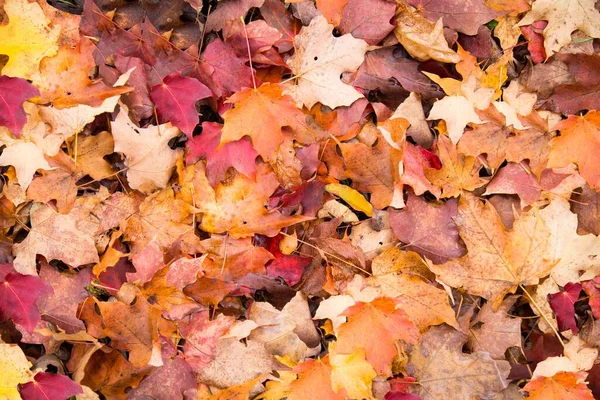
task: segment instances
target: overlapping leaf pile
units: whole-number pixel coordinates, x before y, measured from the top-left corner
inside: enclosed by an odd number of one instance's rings
[[[426,0],[282,0],[57,1],[2,0],[0,4],[0,135],[2,176],[0,210],[0,399],[286,399],[519,399],[591,399],[600,395],[600,236],[600,72],[600,13],[592,0]]]

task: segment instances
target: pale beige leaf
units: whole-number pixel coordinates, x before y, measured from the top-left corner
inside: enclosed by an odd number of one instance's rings
[[[354,38],[350,33],[339,37],[334,37],[332,33],[334,26],[327,23],[326,18],[320,15],[313,18],[309,26],[302,29],[295,39],[296,43],[296,52],[288,61],[293,73],[297,80],[297,84],[287,86],[286,93],[291,95],[297,103],[311,108],[315,103],[319,102],[331,108],[342,106],[348,106],[363,96],[351,86],[344,83],[340,80],[340,75],[345,72],[355,72],[362,63],[368,46],[364,40]]]
[[[429,115],[428,120],[443,119],[446,123],[449,136],[454,144],[458,143],[463,134],[465,127],[470,123],[480,124],[485,123],[478,116],[472,103],[465,96],[447,96],[442,99],[434,103]]]
[[[125,157],[125,164],[128,168],[126,174],[130,186],[147,194],[159,189],[165,188],[171,176],[177,159],[182,153],[182,149],[172,150],[168,145],[169,141],[180,134],[180,130],[168,123],[157,126],[150,126],[146,128],[139,128],[130,119],[126,108],[122,106],[120,111],[112,125],[112,130],[114,141],[114,151],[123,153]]]
[[[595,0],[538,0],[532,3],[532,8],[518,24],[520,26],[528,25],[539,20],[545,20],[549,22],[544,31],[544,46],[547,57],[551,56],[563,47],[571,42],[571,35],[575,30],[579,30],[594,38],[600,38],[600,13],[595,7]]]

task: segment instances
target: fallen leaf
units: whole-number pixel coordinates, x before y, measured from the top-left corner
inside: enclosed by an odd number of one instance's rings
[[[51,399],[68,398],[84,392],[81,386],[70,379],[67,376],[42,372],[38,372],[34,377],[33,381],[22,384],[19,385],[19,392],[23,400]]]
[[[125,162],[127,169],[126,174],[130,186],[147,194],[151,193],[158,189],[164,189],[170,178],[177,159],[181,154],[181,150],[172,150],[168,145],[169,141],[180,134],[180,130],[169,123],[145,128],[139,128],[130,119],[127,114],[127,109],[122,108],[112,125],[112,130],[114,141],[114,151],[123,153],[126,157]]]
[[[391,364],[397,353],[395,343],[398,339],[408,343],[415,343],[418,337],[418,330],[407,317],[405,312],[397,308],[395,300],[383,296],[369,303],[359,302],[345,310],[343,314],[349,320],[338,327],[338,339],[336,347],[337,354],[352,354],[358,350],[364,348],[367,361],[374,367],[378,375],[387,376],[391,375]],[[370,331],[369,335],[365,336],[365,331]]]
[[[366,42],[360,39],[355,39],[349,34],[338,37],[334,37],[331,33],[334,27],[328,23],[325,17],[318,16],[313,19],[308,27],[303,27],[295,39],[296,52],[288,62],[298,84],[286,86],[286,90],[297,102],[311,108],[315,103],[319,102],[331,108],[342,106],[348,106],[363,96],[353,88],[340,80],[340,75],[344,72],[355,72],[362,62],[368,46]]]
[[[544,31],[544,47],[549,57],[571,42],[571,34],[578,29],[592,37],[600,37],[600,14],[594,7],[594,2],[591,0],[581,0],[574,3],[563,0],[557,2],[545,0],[538,0],[532,4],[532,8],[518,24],[519,26],[528,25],[538,20],[545,20],[549,22]]]
[[[23,327],[28,333],[32,333],[37,324],[41,318],[36,302],[42,297],[53,293],[53,288],[37,276],[23,275],[16,273],[8,273],[0,284],[0,316],[0,320],[5,321],[10,318],[17,324]]]
[[[468,354],[463,353],[462,348],[468,337],[448,326],[441,326],[432,328],[422,336],[410,354],[406,371],[417,379],[418,385],[411,385],[411,392],[419,395],[425,400],[433,399],[445,396],[446,393],[451,393],[458,398],[482,398],[494,396],[508,386],[507,379],[510,367],[507,361],[494,361],[487,352],[476,352]]]
[[[26,122],[26,114],[23,108],[23,104],[26,100],[39,95],[39,90],[24,79],[18,78],[12,78],[5,76],[0,76],[0,125],[7,127],[17,138],[20,134],[22,129]]]
[[[584,375],[580,373],[566,372],[560,372],[551,377],[538,377],[523,387],[522,391],[528,393],[528,398],[535,400],[541,400],[551,398],[567,398],[577,400],[591,400],[595,397],[583,381],[585,380]]]
[[[32,380],[34,375],[30,370],[31,364],[27,359],[25,355],[18,345],[2,343],[0,343],[0,370],[2,378],[0,378],[0,395],[7,400],[17,400],[22,399],[17,388],[19,384],[22,384]]]

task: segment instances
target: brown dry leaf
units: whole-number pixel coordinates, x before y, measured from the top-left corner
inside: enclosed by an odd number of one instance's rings
[[[399,174],[398,166],[402,158],[402,151],[396,149],[389,145],[383,137],[379,136],[376,144],[373,148],[360,142],[354,143],[343,143],[339,145],[341,149],[343,156],[345,168],[345,173],[353,182],[353,187],[359,191],[364,192],[371,193],[371,202],[374,207],[378,209],[383,209],[388,206],[392,201],[394,193],[395,179]]]
[[[114,141],[112,136],[108,131],[104,131],[97,135],[80,138],[77,143],[76,155],[78,168],[83,174],[87,174],[96,180],[100,180],[111,177],[114,172],[110,164],[103,157],[114,152]]]
[[[152,357],[153,349],[158,340],[158,320],[160,316],[160,309],[150,306],[142,296],[138,296],[131,306],[120,301],[108,302],[101,302],[92,297],[83,302],[79,317],[85,322],[88,333],[97,338],[107,337],[111,339],[110,346],[115,349],[129,352],[129,360],[134,367],[145,367]]]
[[[430,269],[438,275],[438,279],[452,287],[465,289],[469,293],[484,297],[492,302],[495,310],[500,306],[504,294],[514,291],[520,285],[536,284],[539,280],[549,274],[556,262],[555,260],[546,258],[550,239],[550,231],[536,209],[522,214],[515,222],[511,231],[506,230],[493,206],[470,194],[463,194],[459,201],[459,209],[456,221],[460,235],[467,247],[467,255],[457,260],[453,260],[441,265],[430,265]]]
[[[95,263],[99,261],[98,255],[93,238],[79,229],[76,221],[71,214],[59,214],[50,207],[42,204],[36,204],[32,207],[31,216],[31,228],[26,238],[21,243],[15,244],[13,250],[15,257],[14,266],[17,271],[23,274],[37,275],[35,259],[37,254],[44,256],[48,262],[55,259],[62,261],[72,267]]]
[[[207,384],[220,388],[226,388],[241,384],[260,375],[269,373],[276,368],[277,363],[273,357],[265,348],[263,344],[250,340],[242,343],[235,339],[221,339],[217,342],[216,351],[216,355],[214,360],[200,370],[196,371],[196,375],[198,379]]]
[[[489,302],[483,305],[476,317],[472,322],[469,331],[470,334],[468,343],[473,352],[487,352],[494,360],[501,360],[505,359],[505,353],[508,348],[513,347],[521,347],[521,319],[509,316],[509,311],[519,296],[511,296],[506,299],[498,309],[494,312]]]
[[[172,244],[183,236],[193,231],[192,220],[192,214],[196,211],[193,207],[181,200],[175,198],[173,189],[167,188],[145,198],[139,207],[139,211],[129,217],[125,223],[124,236],[126,241],[132,242],[133,246],[133,254],[142,249],[155,239],[161,248],[169,248]]]
[[[492,398],[508,386],[507,378],[511,367],[507,361],[494,361],[487,352],[478,352],[466,354],[461,351],[467,339],[466,335],[447,326],[432,327],[409,352],[409,359],[406,369],[410,375],[416,378],[418,384],[411,386],[411,392],[419,395],[424,400],[432,400],[446,398],[447,394],[452,392],[452,397],[458,399],[485,398]]]
[[[479,171],[482,165],[477,158],[460,154],[450,140],[444,136],[438,137],[438,154],[442,165],[442,169],[425,168],[425,174],[431,183],[442,189],[441,198],[457,197],[464,191],[471,191],[484,185],[486,181],[479,177]]]

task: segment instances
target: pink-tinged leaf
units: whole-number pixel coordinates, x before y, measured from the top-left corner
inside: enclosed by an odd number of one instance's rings
[[[245,16],[249,9],[253,7],[261,7],[265,0],[223,0],[218,3],[216,10],[211,13],[206,23],[205,27],[206,31],[217,31],[223,28],[226,22],[239,19],[241,17]]]
[[[578,299],[582,288],[582,285],[578,283],[569,283],[564,286],[564,291],[548,295],[550,305],[556,316],[558,324],[559,331],[564,331],[569,329],[576,334],[579,330],[576,323],[575,314],[575,303]]]
[[[349,33],[354,37],[365,40],[369,45],[375,45],[385,38],[394,28],[391,22],[396,10],[396,3],[384,0],[349,0],[342,12],[342,16],[339,28],[343,35]]]
[[[198,113],[195,106],[196,101],[212,96],[211,90],[195,78],[187,77],[182,77],[175,73],[164,78],[163,83],[155,86],[151,90],[150,97],[156,106],[158,117],[160,123],[170,122],[191,138],[195,127],[199,121]]]
[[[238,57],[230,45],[217,38],[207,46],[201,57],[201,63],[196,71],[201,81],[207,85],[217,97],[228,97],[246,87],[253,87],[252,76],[254,70],[246,66],[247,57]],[[259,86],[260,82],[256,81],[256,85]]]
[[[136,273],[128,273],[126,274],[128,282],[136,282],[141,285],[142,285],[150,281],[156,272],[165,266],[163,253],[156,241],[152,241],[139,252],[132,257],[132,262],[136,270]]]
[[[284,4],[279,0],[265,0],[260,10],[261,14],[266,22],[271,26],[279,30],[283,35],[282,39],[275,44],[280,53],[284,53],[292,49],[294,39],[299,29],[299,23],[287,10]]]
[[[13,78],[5,76],[0,76],[0,126],[6,126],[16,137],[20,136],[21,131],[27,120],[26,114],[23,107],[23,104],[27,99],[41,95],[39,90],[32,85],[27,80],[20,78]]]
[[[442,204],[430,203],[411,193],[408,198],[406,207],[401,211],[390,211],[390,222],[393,232],[399,240],[407,244],[405,249],[414,251],[430,259],[435,263],[442,263],[451,258],[457,258],[466,254],[466,249],[460,240],[457,227],[453,218],[457,216],[458,204],[456,199],[451,199]]]
[[[412,187],[415,194],[420,195],[428,191],[438,198],[441,194],[441,190],[432,184],[427,178],[424,171],[424,167],[439,169],[441,168],[441,163],[438,157],[433,153],[419,146],[418,147],[408,142],[405,145],[405,149],[403,157],[404,169],[404,173],[401,177],[402,183]]]
[[[4,321],[10,318],[17,324],[22,326],[29,333],[33,332],[36,325],[41,319],[40,314],[36,305],[36,301],[42,296],[53,293],[52,287],[37,276],[27,275],[23,275],[16,273],[8,273],[5,277],[4,281],[0,283],[0,321]]]
[[[186,339],[183,349],[186,359],[190,365],[194,370],[198,370],[211,362],[214,358],[216,354],[216,347],[218,339],[226,333],[235,321],[235,318],[220,314],[213,320],[209,320],[209,315],[208,311],[203,311],[193,315],[191,322],[186,326],[181,327],[181,336]]]
[[[543,31],[547,24],[547,21],[537,21],[530,25],[520,27],[523,35],[528,42],[527,46],[530,53],[532,61],[536,64],[544,62],[546,58],[546,54],[544,46],[544,40]]]
[[[90,284],[92,279],[91,271],[90,267],[82,269],[75,274],[69,273],[70,274],[60,272],[47,263],[43,261],[40,272],[40,278],[45,282],[49,283],[55,293],[38,298],[37,304],[44,320],[52,323],[69,333],[75,333],[85,329],[85,325],[77,316],[77,311],[79,303],[86,299],[89,295],[85,288]]]
[[[485,195],[498,194],[517,194],[524,205],[529,205],[537,201],[541,193],[541,187],[532,172],[527,169],[522,164],[516,163],[508,163],[505,167],[501,168],[496,174],[490,183],[487,185]]]
[[[582,286],[584,291],[589,297],[589,305],[592,310],[593,315],[595,319],[600,319],[600,276],[593,279],[594,280],[584,282]]]
[[[179,358],[166,361],[164,365],[156,369],[146,378],[142,382],[138,387],[130,391],[127,396],[128,400],[168,399],[180,399],[184,398],[184,393],[188,390],[197,388],[196,381],[191,367],[187,362]]]
[[[311,258],[294,255],[287,255],[282,253],[279,247],[280,242],[283,238],[283,235],[279,235],[268,239],[267,249],[275,258],[266,265],[267,276],[271,278],[275,278],[279,277],[283,279],[288,286],[292,286],[300,282],[305,269],[311,263]]]
[[[188,258],[182,257],[173,262],[169,267],[166,277],[168,286],[173,286],[181,290],[186,286],[192,284],[197,280],[198,276],[202,274],[202,265],[207,255],[197,258]]]
[[[207,159],[206,172],[208,180],[213,187],[224,178],[227,171],[231,166],[239,172],[252,179],[255,177],[256,168],[255,161],[258,156],[250,141],[244,138],[233,142],[226,143],[218,149],[221,138],[221,125],[216,123],[208,122],[202,124],[203,130],[201,134],[192,138],[186,144],[189,150],[186,159],[186,163],[190,164],[194,163],[200,159]]]
[[[19,391],[23,400],[65,400],[75,395],[83,393],[81,386],[66,376],[42,372],[38,372],[34,377],[34,381],[19,385]]]

